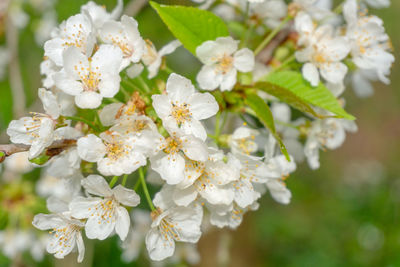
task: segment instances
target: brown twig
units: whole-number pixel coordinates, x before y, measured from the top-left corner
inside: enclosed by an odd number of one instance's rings
[[[273,56],[273,54],[276,48],[280,46],[284,41],[286,41],[289,36],[291,32],[291,26],[290,26],[281,30],[269,43],[257,56],[257,60],[260,62],[267,64],[269,63]],[[290,23],[289,25],[293,22],[288,22]]]
[[[13,101],[13,115],[17,117],[24,115],[25,111],[25,101],[26,101],[19,61],[19,55],[18,51],[19,45],[19,37],[18,28],[14,25],[12,20],[10,16],[8,16],[6,22],[6,38],[7,46],[9,54],[9,76],[10,86],[12,91]]]
[[[58,140],[53,142],[46,150],[46,155],[50,156],[54,156],[59,154],[64,150],[69,147],[73,146],[76,144],[76,140],[72,139],[65,139],[61,140]],[[16,153],[27,151],[31,148],[30,147],[29,145],[17,144],[0,144],[0,152],[2,152],[5,154],[1,157],[0,158],[0,162],[4,161],[6,157]]]

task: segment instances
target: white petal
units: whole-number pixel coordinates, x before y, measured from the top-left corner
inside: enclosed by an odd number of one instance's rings
[[[63,58],[64,64],[63,64],[65,71],[69,76],[70,77],[75,80],[80,80],[88,75],[89,63],[87,57],[81,53],[79,49],[73,46],[71,46],[65,50],[63,54]]]
[[[77,258],[78,263],[81,263],[83,260],[85,252],[85,248],[81,232],[78,232],[77,235],[76,243],[78,250],[78,260]]]
[[[106,152],[106,148],[102,140],[98,137],[92,134],[89,134],[89,135],[78,139],[77,144],[77,149],[79,157],[80,157],[84,160],[91,162],[96,162],[98,161],[105,156]]]
[[[102,176],[98,175],[89,175],[87,178],[83,179],[81,183],[88,193],[99,196],[108,197],[110,197],[113,193],[113,192],[110,188],[107,182]]]
[[[123,106],[123,104],[121,103],[113,103],[106,106],[100,111],[99,115],[102,125],[106,126],[110,126],[114,124],[116,120],[116,116],[118,112]]]
[[[312,86],[318,86],[318,85],[320,81],[318,69],[311,63],[308,63],[304,64],[302,69],[302,73],[305,79],[310,82]]]
[[[192,136],[186,136],[182,138],[182,147],[183,151],[187,157],[193,160],[198,161],[206,161],[208,157],[208,151],[207,147],[204,142],[200,139]]]
[[[152,104],[158,116],[162,119],[166,118],[167,117],[171,114],[172,107],[171,102],[168,97],[169,96],[163,95],[153,95],[152,98],[153,102]]]
[[[110,98],[115,96],[118,92],[120,87],[120,83],[121,79],[119,75],[115,74],[103,73],[102,78],[98,86],[101,95],[104,97]]]
[[[338,62],[339,63],[334,63],[324,64],[320,69],[321,75],[328,81],[335,84],[342,83],[348,69],[346,65],[342,63]]]
[[[195,88],[190,80],[184,77],[174,73],[172,73],[167,80],[166,89],[168,96],[169,99],[174,103],[178,102],[178,103],[182,104],[188,101],[189,97],[195,92]]]
[[[57,119],[58,118],[60,114],[60,109],[57,100],[55,96],[52,92],[47,90],[43,88],[40,88],[38,91],[39,98],[40,98],[43,104],[43,107],[46,113],[46,114],[50,115],[53,119]]]
[[[71,212],[71,215],[76,218],[79,219],[89,218],[94,212],[94,207],[102,200],[99,198],[91,198],[77,197],[73,199],[69,205],[69,208]]]
[[[255,61],[254,55],[252,51],[251,50],[247,48],[243,48],[235,53],[234,56],[234,63],[233,61],[234,66],[238,71],[243,72],[249,72],[253,70],[254,69]]]
[[[197,243],[201,235],[200,225],[201,225],[203,214],[202,206],[198,205],[193,205],[188,207],[178,207],[174,208],[171,211],[170,217],[174,224],[175,224],[174,228],[177,230],[179,238],[178,240],[184,242]]]
[[[229,72],[222,76],[223,78],[223,79],[220,86],[221,91],[231,91],[234,86],[236,83],[237,72],[235,68],[234,68],[229,71]]]
[[[96,239],[103,240],[110,236],[112,233],[114,229],[116,222],[115,214],[109,215],[111,216],[105,219],[101,218],[101,214],[97,215],[99,216],[90,216],[87,221],[85,226],[85,230],[86,234],[89,239]],[[104,211],[98,211],[101,213]]]
[[[196,48],[196,53],[197,57],[201,60],[203,64],[209,65],[214,63],[221,57],[225,55],[231,55],[237,50],[239,41],[233,40],[232,37],[220,37],[213,41],[206,41]]]
[[[69,95],[75,96],[80,94],[83,90],[83,86],[81,82],[75,80],[66,73],[64,71],[60,71],[60,72],[54,74],[53,77],[56,87],[63,91],[65,93]]]
[[[202,140],[203,141],[205,141],[207,137],[207,133],[204,127],[201,122],[193,118],[189,121],[185,121],[185,122],[181,124],[180,129],[182,131],[186,134],[188,135],[192,135]],[[169,124],[170,119],[167,121],[166,122],[166,128],[169,127],[174,127],[175,123],[173,125]]]
[[[104,73],[108,73],[112,75],[116,75],[119,73],[120,67],[122,60],[122,52],[118,47],[111,45],[101,45],[97,52],[93,55],[91,64],[91,68],[94,69],[99,72],[103,75]]]
[[[103,96],[98,93],[90,91],[85,91],[75,96],[75,102],[77,106],[83,109],[93,109],[99,107],[102,101]]]
[[[176,204],[180,206],[185,206],[185,207],[192,203],[197,197],[198,193],[195,186],[190,186],[184,189],[175,188],[173,195],[173,199]]]
[[[164,239],[164,236],[159,232],[157,228],[153,228],[147,233],[145,242],[150,258],[155,261],[160,261],[168,257],[172,256],[175,250],[175,244],[174,240],[170,239],[168,240]]]
[[[112,189],[114,195],[117,200],[124,205],[128,206],[133,207],[137,206],[140,202],[140,198],[138,194],[133,190],[129,189],[126,188],[121,185],[117,185],[116,187]]]
[[[208,90],[213,90],[215,89],[221,84],[223,77],[215,68],[214,66],[210,66],[204,65],[199,72],[196,78],[197,81],[201,89]]]
[[[209,118],[214,115],[218,112],[219,108],[218,104],[215,99],[211,94],[207,93],[199,94],[201,93],[194,93],[190,98],[188,102],[189,105],[190,103],[190,110],[192,114],[193,117],[198,120],[201,120]]]
[[[181,182],[184,178],[184,173],[185,161],[183,157],[179,155],[175,154],[168,154],[160,153],[154,157],[150,158],[152,169],[158,172],[162,178],[169,184],[177,184]]]
[[[40,230],[45,230],[57,228],[61,226],[65,225],[65,223],[58,215],[52,214],[36,214],[34,218],[32,223],[33,225],[34,226]]]
[[[122,241],[124,241],[126,238],[128,234],[130,225],[130,218],[128,213],[126,209],[122,207],[118,207],[117,210],[117,218],[115,228],[116,233],[117,233]]]

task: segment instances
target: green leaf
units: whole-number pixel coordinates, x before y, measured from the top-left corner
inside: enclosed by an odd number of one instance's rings
[[[279,72],[273,73],[267,76],[266,81],[271,84],[282,88],[293,93],[298,99],[293,99],[293,95],[285,94],[283,93],[282,89],[274,89],[277,95],[280,90],[278,98],[285,97],[293,103],[289,103],[296,108],[300,109],[309,109],[296,100],[301,100],[309,104],[322,108],[335,114],[339,117],[351,120],[355,120],[355,117],[347,113],[341,106],[334,95],[321,83],[317,87],[313,87],[302,77],[301,73],[290,71],[283,71]],[[286,102],[283,98],[282,100]],[[311,113],[311,111],[306,111]],[[296,104],[293,102],[296,101]]]
[[[51,157],[47,155],[44,153],[42,153],[42,154],[35,158],[28,160],[33,163],[41,166],[48,162],[48,161]]]
[[[290,158],[286,148],[281,139],[279,135],[277,134],[273,117],[272,113],[269,107],[265,101],[257,95],[252,93],[251,93],[246,96],[245,102],[251,109],[266,128],[268,128],[275,138],[279,144],[282,154],[284,154],[287,160],[290,161]]]
[[[227,27],[221,18],[208,11],[192,7],[178,6],[172,6],[160,5],[151,1],[150,4],[157,12],[163,21],[176,38],[182,43],[185,48],[189,50],[192,54],[196,55],[196,48],[204,42],[210,40],[214,40],[218,37],[225,36],[229,36],[229,32]]]
[[[327,117],[316,113],[310,105],[305,101],[289,90],[283,87],[275,85],[271,83],[265,82],[257,82],[254,86],[256,89],[261,90],[269,94],[278,98],[282,101],[303,112],[309,113],[316,117],[321,118]]]

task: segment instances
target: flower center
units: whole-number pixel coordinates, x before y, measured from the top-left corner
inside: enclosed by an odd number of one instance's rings
[[[50,232],[50,234],[54,234],[54,235],[57,239],[56,243],[57,242],[58,247],[60,247],[60,252],[63,253],[63,249],[67,249],[71,246],[72,236],[79,232],[81,228],[80,226],[73,224],[69,224],[68,226],[61,228],[57,228]],[[50,244],[53,246],[56,244]]]
[[[121,141],[117,141],[113,143],[107,143],[105,144],[107,152],[107,158],[111,158],[110,159],[115,161],[119,159],[122,156],[127,154],[128,152],[126,148],[126,145]]]
[[[229,55],[224,55],[219,61],[218,63],[217,70],[222,73],[225,74],[231,70],[233,66],[233,57]]]
[[[191,116],[192,114],[189,109],[190,105],[185,103],[180,105],[172,103],[173,107],[172,106],[172,111],[171,113],[174,118],[179,126],[183,123],[191,120]]]
[[[64,42],[62,45],[62,46],[67,47],[74,46],[78,48],[84,48],[86,41],[86,36],[84,32],[83,33],[83,28],[82,24],[76,25],[75,23],[73,26],[74,30],[77,30],[77,32],[63,38]],[[66,29],[63,30],[66,31]]]
[[[97,67],[96,66],[95,71],[92,70],[91,65],[91,60],[89,57],[89,67],[85,69],[82,65],[82,63],[80,60],[79,65],[81,66],[80,69],[78,65],[73,66],[76,72],[77,72],[84,86],[84,90],[87,91],[96,91],[98,90],[98,86],[100,82],[101,78],[101,73],[98,73],[99,68]]]
[[[87,210],[92,211],[91,216],[94,216],[98,218],[98,222],[99,224],[104,223],[110,223],[115,221],[114,215],[115,213],[115,209],[118,205],[118,202],[113,198],[115,197],[106,197],[108,198],[104,198],[104,200],[100,202],[95,206],[93,211],[91,207]]]
[[[165,139],[167,144],[164,150],[166,154],[173,154],[178,153],[182,146],[182,141],[177,138],[169,137]]]
[[[124,57],[129,57],[131,56],[133,52],[133,48],[130,46],[129,46],[127,38],[124,36],[122,39],[117,36],[112,37],[110,34],[108,39],[110,39],[111,40],[113,44],[117,46],[122,50]]]

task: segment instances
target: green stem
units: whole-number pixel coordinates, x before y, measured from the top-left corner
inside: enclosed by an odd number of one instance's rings
[[[166,62],[163,69],[166,73],[170,74],[174,73],[174,72],[171,68],[166,65]]]
[[[137,191],[141,183],[141,181],[142,180],[138,179],[135,184],[133,188],[134,191]]]
[[[276,72],[280,70],[285,67],[296,59],[295,55],[293,53],[293,55],[286,59],[282,64],[277,67],[278,68],[273,69],[271,73],[274,72]]]
[[[220,120],[221,114],[219,111],[216,115],[215,131],[215,133],[214,134],[216,138],[218,138],[220,134]]]
[[[110,188],[112,188],[118,180],[119,178],[119,176],[114,176],[110,182],[109,184]]]
[[[266,37],[258,46],[255,50],[254,53],[256,55],[273,39],[286,24],[288,21],[292,19],[289,15],[288,17],[287,17],[283,20],[282,21],[270,34],[266,36]]]
[[[124,85],[133,89],[133,91],[138,91],[142,93],[146,93],[146,91],[134,84],[131,81],[127,80],[122,80],[122,85]]]
[[[146,92],[149,93],[151,92],[151,90],[149,86],[147,84],[143,79],[141,76],[138,76],[137,78],[138,80],[141,84]]]
[[[142,186],[147,201],[149,206],[152,211],[156,210],[152,202],[147,186],[145,180],[143,168],[140,168],[139,171],[139,176]]]
[[[83,118],[74,116],[64,116],[65,119],[69,119],[70,120],[82,122],[86,124],[91,128],[95,130],[96,132],[100,132],[101,130],[91,122]]]
[[[128,174],[126,174],[123,176],[122,185],[123,186],[125,186],[128,176]]]

